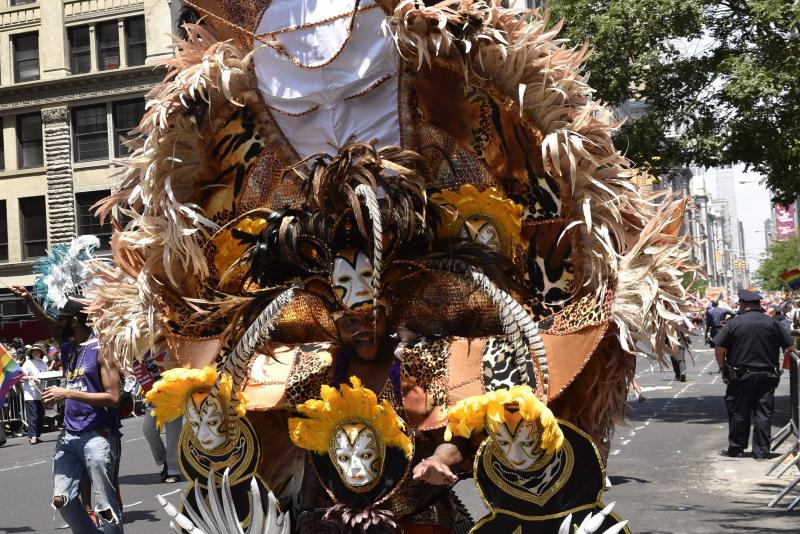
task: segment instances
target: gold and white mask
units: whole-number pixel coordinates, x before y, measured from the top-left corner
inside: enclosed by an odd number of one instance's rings
[[[514,423],[507,422],[498,426],[496,432],[489,431],[491,436],[507,463],[515,469],[522,470],[529,469],[544,455],[544,451],[540,448],[540,432],[535,422],[531,421],[520,420],[514,427]]]
[[[196,393],[188,396],[185,406],[184,414],[196,441],[204,450],[211,451],[220,447],[226,442],[227,437],[225,412],[219,399],[206,396],[199,401],[200,394]]]
[[[337,426],[331,437],[331,443],[329,447],[329,454],[344,484],[355,491],[366,491],[372,488],[379,480],[382,474],[385,457],[385,447],[379,433],[371,426],[362,421],[347,421]]]
[[[458,237],[461,239],[474,241],[487,246],[497,251],[502,251],[502,244],[500,235],[493,221],[487,218],[478,217],[465,220],[458,233]]]
[[[333,262],[332,277],[333,287],[337,297],[344,307],[351,310],[368,310],[372,305],[374,298],[374,289],[373,280],[374,272],[372,264],[369,258],[364,252],[353,249],[345,249],[336,255]]]

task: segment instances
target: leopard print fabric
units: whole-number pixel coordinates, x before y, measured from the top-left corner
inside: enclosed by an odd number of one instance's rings
[[[404,348],[401,359],[402,379],[409,381],[419,386],[429,395],[433,407],[447,407],[448,374],[449,342],[442,338],[421,338],[414,343]]]
[[[574,333],[588,326],[592,326],[607,321],[610,314],[610,306],[613,301],[613,292],[608,290],[603,301],[599,303],[593,294],[587,294],[541,324],[541,328],[549,334],[558,335],[565,335]]]
[[[295,354],[295,361],[287,382],[285,395],[289,405],[293,407],[311,399],[319,398],[322,385],[330,383],[332,367],[332,347],[328,344],[308,344],[299,346]]]
[[[508,388],[522,383],[520,372],[513,359],[513,348],[507,338],[503,337],[488,337],[482,353],[482,364],[483,386],[485,391],[492,391],[503,388]],[[537,381],[533,362],[530,358],[527,363],[527,373],[528,383],[536,389]]]

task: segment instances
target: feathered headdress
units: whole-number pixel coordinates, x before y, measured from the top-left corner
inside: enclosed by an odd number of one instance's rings
[[[388,401],[384,400],[379,403],[374,392],[364,387],[359,379],[354,376],[350,378],[352,387],[342,383],[339,389],[325,385],[321,387],[320,399],[312,399],[300,405],[297,409],[305,418],[290,418],[288,423],[291,440],[299,447],[313,451],[318,454],[327,454],[331,435],[340,423],[347,420],[358,419],[365,421],[380,433],[386,446],[400,448],[409,460],[413,453],[411,439],[403,432],[404,424]]]
[[[448,411],[448,423],[445,433],[445,439],[450,440],[454,434],[463,437],[468,437],[487,426],[494,432],[504,423],[510,422],[517,423],[521,420],[535,422],[542,430],[540,447],[550,453],[561,448],[564,438],[563,434],[552,411],[538,398],[529,385],[517,385],[507,389],[500,389],[464,399],[460,401]]]
[[[68,244],[55,244],[48,251],[46,256],[40,260],[32,271],[40,276],[36,278],[33,288],[34,295],[41,303],[43,308],[51,315],[57,315],[58,311],[66,304],[70,296],[81,295],[92,285],[93,273],[90,262],[95,261],[93,253],[100,244],[99,239],[93,235],[84,235],[74,239]]]

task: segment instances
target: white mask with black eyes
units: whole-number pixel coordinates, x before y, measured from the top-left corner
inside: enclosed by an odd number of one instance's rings
[[[363,252],[350,249],[340,252],[334,259],[332,276],[335,293],[344,307],[352,310],[371,304],[374,298],[373,276],[374,272],[370,259]]]
[[[207,397],[201,404],[199,408],[196,408],[194,403],[190,396],[187,402],[185,413],[187,421],[197,441],[204,450],[211,451],[220,447],[225,443],[227,438],[226,433],[225,416],[223,408],[219,400],[215,398]]]
[[[378,480],[382,471],[382,465],[384,460],[382,448],[373,430],[364,424],[344,424],[335,431],[331,453],[340,476],[346,485],[356,490],[361,489],[365,490],[371,488]]]
[[[544,452],[540,447],[540,435],[535,422],[521,421],[514,430],[510,431],[507,424],[500,425],[496,432],[492,433],[492,437],[508,463],[516,469],[524,470],[533,466],[542,456]]]

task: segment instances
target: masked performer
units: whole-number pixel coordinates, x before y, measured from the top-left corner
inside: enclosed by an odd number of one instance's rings
[[[580,68],[587,48],[572,49],[556,38],[559,29],[537,12],[506,9],[499,2],[451,0],[431,5],[414,0],[184,1],[203,20],[186,26],[164,82],[153,91],[120,189],[102,206],[101,213],[117,211],[131,217],[114,237],[116,267],[98,274],[109,282],[95,290],[94,315],[110,357],[126,360],[152,350],[169,349],[184,367],[215,366],[220,372],[207,397],[217,399],[224,375],[231,379],[227,440],[236,440],[242,391],[247,392],[246,410],[261,447],[260,475],[295,518],[320,522],[333,503],[317,479],[318,467],[289,439],[288,420],[326,387],[339,387],[354,375],[397,413],[415,444],[408,480],[385,501],[396,523],[448,530],[458,523],[458,509],[448,487],[472,452],[462,443],[444,443],[447,408],[468,397],[524,384],[581,438],[591,439],[600,447],[622,415],[638,346],[658,355],[675,340],[682,318],[681,276],[689,253],[679,233],[683,203],[645,197],[629,179],[636,173],[610,142],[615,120],[592,96]],[[589,446],[579,448],[593,463],[597,451]],[[163,336],[168,347],[153,347]]]

